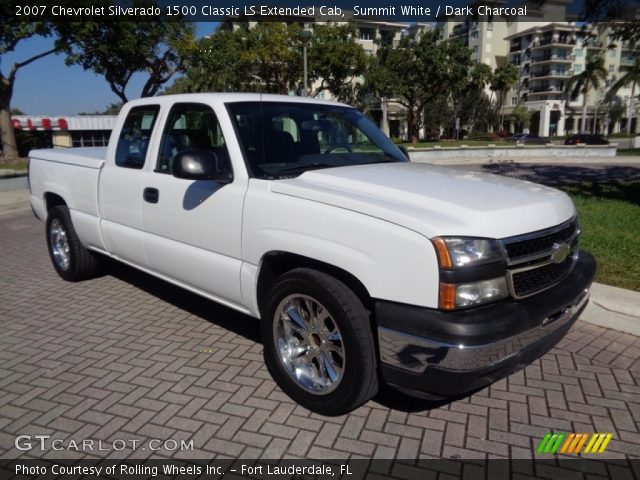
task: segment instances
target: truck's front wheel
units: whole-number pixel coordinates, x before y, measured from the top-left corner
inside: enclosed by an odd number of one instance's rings
[[[310,410],[326,415],[339,415],[354,409],[375,395],[378,387],[375,348],[369,320],[369,314],[356,294],[343,283],[331,276],[315,270],[300,268],[291,271],[280,277],[272,290],[262,327],[265,360],[270,372],[284,392],[297,402]]]
[[[75,231],[68,208],[64,206],[56,206],[48,212],[46,227],[46,234],[49,253],[56,272],[64,279],[70,281],[80,281],[95,276],[99,270],[99,261],[95,254],[84,248]]]

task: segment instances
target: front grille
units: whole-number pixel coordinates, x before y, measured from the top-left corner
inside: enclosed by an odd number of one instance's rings
[[[578,244],[579,225],[575,218],[570,221],[555,227],[528,234],[501,240],[508,257],[508,269],[509,287],[514,298],[523,298],[534,294],[552,286],[569,273],[575,261]],[[570,252],[566,258],[557,257],[557,250],[562,251],[561,244],[570,244]]]
[[[552,285],[562,279],[570,270],[574,261],[573,256],[569,255],[564,262],[558,264],[552,263],[541,267],[512,274],[512,284],[514,293],[516,297],[525,297],[531,295]]]
[[[538,234],[534,233],[521,239],[511,241],[507,239],[504,243],[510,261],[516,261],[517,259],[525,257],[549,250],[553,247],[554,243],[561,241],[568,242],[577,230],[577,220],[574,219],[566,225],[560,226],[558,230],[554,228],[541,231]]]

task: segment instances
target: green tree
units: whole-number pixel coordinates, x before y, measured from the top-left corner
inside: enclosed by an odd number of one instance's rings
[[[16,160],[18,156],[16,137],[11,118],[11,102],[18,72],[24,67],[38,60],[61,50],[63,46],[61,40],[57,40],[47,49],[16,62],[5,70],[0,71],[0,134],[4,161],[12,162]],[[2,64],[3,56],[10,52],[13,52],[19,43],[34,36],[48,37],[53,35],[55,31],[54,24],[49,22],[36,23],[18,22],[11,19],[15,8],[4,1],[0,7],[0,64]]]
[[[188,60],[186,74],[175,82],[166,92],[219,91],[264,91],[274,93],[288,93],[302,89],[302,46],[299,40],[300,25],[281,22],[261,22],[250,28],[246,25],[234,30],[218,29],[213,35],[199,40],[193,54]],[[362,48],[355,41],[355,28],[352,24],[344,25],[315,25],[308,47],[309,81],[312,86],[311,96],[317,96],[323,91],[329,91],[341,100],[353,101],[357,92],[355,79],[364,72],[367,58]]]
[[[100,75],[104,76],[112,91],[124,102],[128,101],[126,90],[130,80],[135,73],[142,72],[149,75],[140,93],[141,97],[152,96],[177,73],[184,70],[185,60],[195,47],[195,30],[193,24],[183,20],[169,20],[162,16],[154,19],[144,18],[123,21],[101,22],[62,22],[59,29],[68,40],[65,50],[67,54],[67,64],[77,64]],[[141,7],[155,5],[155,2],[144,0],[134,0],[131,5]],[[108,5],[112,1],[102,1]]]
[[[586,0],[582,5],[581,20],[587,21],[589,25],[601,25],[611,29],[612,37],[614,39],[632,43],[640,41],[640,20],[637,16],[633,16],[638,4],[633,0]]]
[[[107,106],[104,110],[100,110],[92,112],[81,112],[77,114],[80,115],[118,115],[124,104],[123,102],[115,102],[117,103],[112,103]]]
[[[608,135],[612,125],[613,125],[624,117],[626,110],[623,100],[620,96],[613,94],[609,92],[606,97],[605,102],[602,109],[602,113],[605,117],[607,121],[607,126],[609,127],[605,133]]]
[[[473,89],[479,90],[483,90],[487,85],[491,85],[493,78],[493,73],[490,66],[484,63],[477,63],[470,71],[469,87]]]
[[[470,131],[482,131],[487,132],[490,126],[495,124],[497,120],[497,112],[495,106],[484,90],[470,88],[464,95],[460,95],[456,107],[455,116],[460,118],[460,124]]]
[[[238,30],[235,35],[241,35],[243,50],[240,56],[240,60],[258,82],[261,91],[285,94],[297,89],[301,85],[302,57],[298,37],[301,27],[297,24],[287,24],[280,22],[258,22],[254,27],[244,30]]]
[[[520,132],[525,128],[528,128],[532,116],[532,112],[523,105],[519,105],[514,107],[510,115],[511,118],[516,125],[517,130]]]
[[[426,31],[416,39],[408,37],[402,39],[398,48],[383,47],[378,54],[380,58],[377,69],[385,69],[384,73],[377,71],[373,77],[378,84],[374,88],[380,92],[385,91],[407,109],[408,127],[409,138],[412,143],[417,143],[422,112],[437,98],[441,96],[448,98],[460,92],[466,84],[471,52],[457,41],[439,41],[438,32]]]
[[[506,95],[510,89],[517,85],[519,77],[519,72],[516,66],[510,63],[496,68],[493,75],[490,86],[491,90],[497,93],[499,116],[499,128],[502,129],[504,120],[504,106]]]
[[[624,68],[622,76],[613,84],[610,91],[611,95],[615,95],[620,89],[631,84],[631,94],[629,97],[627,111],[627,132],[630,133],[632,115],[633,103],[635,99],[637,85],[640,81],[640,58],[636,57],[633,65]]]
[[[351,23],[342,25],[332,24],[315,24],[308,48],[308,57],[310,74],[309,79],[311,84],[317,83],[316,87],[312,89],[310,96],[315,97],[325,90],[329,91],[340,100],[349,102],[353,101],[356,95],[356,79],[365,73],[367,62],[367,57],[362,47],[356,42],[357,34],[357,27]]]
[[[254,89],[255,78],[251,76],[250,65],[243,59],[245,47],[244,42],[244,32],[219,29],[211,35],[198,40],[195,48],[186,61],[186,73],[165,90],[164,93],[182,93],[207,92],[230,92]]]
[[[574,100],[581,94],[583,95],[583,100],[581,124],[581,132],[586,132],[587,111],[588,93],[592,88],[597,90],[602,82],[606,81],[607,72],[604,66],[604,58],[599,55],[592,55],[587,58],[586,66],[583,71],[571,77],[566,84],[566,90],[569,94],[571,99]]]

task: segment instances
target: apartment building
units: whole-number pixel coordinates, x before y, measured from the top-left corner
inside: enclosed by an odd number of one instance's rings
[[[617,43],[612,40],[608,28],[599,29],[589,26],[580,26],[570,23],[551,23],[546,25],[534,27],[506,37],[509,47],[508,61],[519,68],[520,76],[517,87],[510,92],[509,103],[511,107],[521,104],[534,111],[531,129],[544,136],[577,133],[581,128],[582,109],[584,98],[582,94],[574,99],[568,98],[567,85],[571,77],[582,72],[590,55],[602,55],[607,75],[599,90],[591,90],[587,95],[587,122],[585,130],[590,132],[613,133],[627,129],[627,118],[611,122],[606,116],[605,96],[610,86],[619,78],[626,65],[633,64],[633,52],[628,44]],[[631,91],[624,87],[616,93],[627,105]],[[635,133],[636,121],[633,117],[630,130]]]

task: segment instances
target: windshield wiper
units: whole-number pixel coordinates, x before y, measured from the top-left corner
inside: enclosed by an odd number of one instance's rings
[[[275,175],[280,176],[283,174],[293,174],[299,172],[303,172],[309,170],[327,168],[337,167],[337,165],[328,163],[318,162],[314,162],[309,164],[299,165],[291,165],[283,168],[277,171]]]

